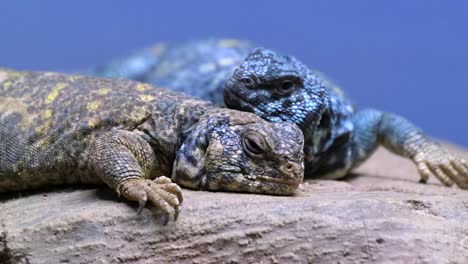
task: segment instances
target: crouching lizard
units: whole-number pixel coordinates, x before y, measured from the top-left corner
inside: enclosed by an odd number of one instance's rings
[[[332,179],[339,179],[370,156],[379,144],[397,154],[409,158],[416,164],[421,177],[421,182],[426,182],[430,176],[434,175],[448,187],[454,183],[463,188],[468,188],[468,167],[465,161],[449,153],[441,146],[423,134],[423,132],[406,119],[398,115],[373,109],[356,110],[338,87],[317,71],[311,70],[294,57],[282,55],[269,49],[255,48],[251,42],[246,41],[219,39],[209,39],[164,46],[159,44],[128,57],[99,68],[95,72],[100,75],[134,78],[176,90],[214,102],[221,105],[223,98],[225,105],[229,108],[255,113],[264,119],[273,122],[292,122],[299,126],[304,134],[305,170],[305,177],[316,177]]]
[[[18,191],[62,184],[86,183],[93,184],[104,183],[128,200],[139,202],[139,212],[148,200],[176,220],[182,200],[180,185],[199,190],[244,192],[282,195],[291,195],[303,180],[303,134],[296,125],[288,123],[269,123],[253,114],[220,108],[209,103],[134,81],[67,75],[56,73],[22,72],[0,69],[0,192]]]
[[[420,182],[425,183],[431,175],[435,175],[443,184],[450,186],[455,182],[460,188],[468,188],[468,165],[464,160],[451,154],[440,145],[429,138],[418,128],[406,119],[398,115],[374,109],[364,109],[356,110],[338,87],[326,79],[322,73],[311,70],[294,57],[281,55],[271,50],[260,48],[252,51],[235,70],[224,86],[224,101],[229,108],[252,112],[271,122],[282,122],[287,121],[297,124],[304,134],[305,170],[305,177],[315,176],[330,179],[342,178],[351,170],[368,158],[380,144],[396,154],[410,158],[416,165],[421,177]]]

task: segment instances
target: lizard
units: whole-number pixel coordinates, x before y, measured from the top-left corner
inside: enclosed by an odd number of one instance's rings
[[[139,61],[157,57],[157,63],[147,67],[140,67],[139,75],[141,80],[155,84],[159,83],[168,88],[181,91],[181,84],[191,82],[183,92],[196,96],[233,109],[254,113],[271,122],[292,122],[300,127],[304,135],[305,177],[310,178],[340,179],[368,158],[380,144],[398,155],[408,158],[414,162],[420,175],[420,182],[425,183],[431,175],[435,175],[444,185],[451,186],[455,182],[460,188],[468,188],[468,166],[466,161],[450,153],[442,146],[425,135],[422,130],[403,117],[375,109],[356,109],[340,88],[320,71],[310,69],[295,57],[281,54],[270,49],[256,47],[252,42],[239,40],[209,39],[164,46],[164,52],[157,54],[147,49],[136,55]],[[101,66],[99,74],[110,75],[112,68],[127,69],[136,69],[126,58],[107,65]],[[133,78],[129,74],[121,77]]]
[[[138,213],[142,210],[148,200],[165,213],[166,218],[177,220],[180,206],[183,200],[180,186],[198,190],[242,192],[281,195],[292,195],[303,179],[303,134],[297,126],[288,122],[270,123],[253,114],[218,107],[213,104],[132,80],[103,78],[47,72],[26,72],[0,68],[0,192],[12,192],[66,184],[105,184],[124,198],[139,203]]]

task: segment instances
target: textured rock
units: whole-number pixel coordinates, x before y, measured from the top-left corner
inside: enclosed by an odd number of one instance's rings
[[[345,181],[306,181],[294,197],[285,197],[245,194],[200,192],[184,190],[185,203],[178,222],[162,226],[163,218],[147,209],[139,216],[135,216],[135,205],[119,201],[111,191],[104,188],[94,189],[64,189],[12,197],[3,197],[0,207],[1,212],[0,263],[164,263],[169,262],[192,263],[292,263],[468,263],[468,191],[440,186],[436,179],[431,179],[427,185],[419,184],[415,168],[409,162],[379,150],[373,158]],[[468,152],[453,150],[468,158]]]

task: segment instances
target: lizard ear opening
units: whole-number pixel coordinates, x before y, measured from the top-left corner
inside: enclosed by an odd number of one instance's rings
[[[176,155],[172,171],[172,180],[181,185],[189,188],[198,189],[202,189],[206,186],[205,169],[205,161],[208,147],[209,147],[212,134],[218,129],[222,129],[222,127],[228,125],[229,121],[228,118],[224,117],[215,116],[204,120],[202,120],[189,131],[187,136]]]

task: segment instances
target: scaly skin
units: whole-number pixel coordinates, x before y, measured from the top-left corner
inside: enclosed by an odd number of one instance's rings
[[[292,194],[303,179],[303,135],[295,125],[287,123],[269,123],[252,114],[226,109],[221,109],[211,104],[148,85],[128,80],[117,80],[49,73],[20,72],[3,69],[0,74],[0,192],[17,191],[62,184],[85,183],[104,183],[127,199],[140,202],[140,211],[148,200],[176,219],[182,199],[180,187],[165,176],[171,175],[174,182],[189,188],[216,191],[231,191],[286,195]]]
[[[168,62],[164,56],[158,57],[147,52],[140,53],[139,61],[143,61],[150,58],[158,63],[139,72],[140,76],[153,76],[143,80],[155,84],[163,84],[168,88],[179,90],[179,84],[190,81],[193,85],[185,85],[191,89],[183,92],[220,104],[219,99],[224,90],[224,100],[227,107],[244,111],[252,112],[271,122],[292,122],[298,125],[304,133],[305,141],[304,149],[305,155],[306,177],[319,177],[333,179],[341,178],[359,164],[368,158],[378,145],[382,145],[397,154],[409,158],[416,164],[421,176],[421,182],[426,182],[430,175],[434,175],[449,187],[454,182],[462,188],[468,188],[468,167],[465,161],[449,153],[441,146],[424,135],[421,130],[402,117],[394,114],[372,109],[355,110],[339,88],[320,73],[309,69],[294,57],[281,55],[268,49],[254,49],[250,42],[242,41],[235,42],[236,52],[219,44],[227,40],[210,40],[190,42],[178,45],[166,46],[171,55]],[[124,69],[135,69],[135,65],[126,60],[122,60],[115,64]],[[219,67],[222,58],[228,58],[233,63]],[[160,65],[177,65],[163,71],[159,70]],[[201,50],[205,52],[194,52],[187,60],[187,54],[196,50]],[[226,72],[232,72],[231,76],[226,77]],[[202,81],[195,80],[198,75]]]
[[[195,41],[179,44],[171,44],[171,45],[160,43],[134,53],[128,56],[97,68],[87,73],[99,76],[126,78],[152,84],[156,84],[160,87],[166,87],[176,91],[182,92],[197,98],[208,100],[218,105],[223,105],[223,87],[225,82],[231,75],[236,67],[237,67],[255,46],[250,42],[233,39],[207,39],[205,40]]]

